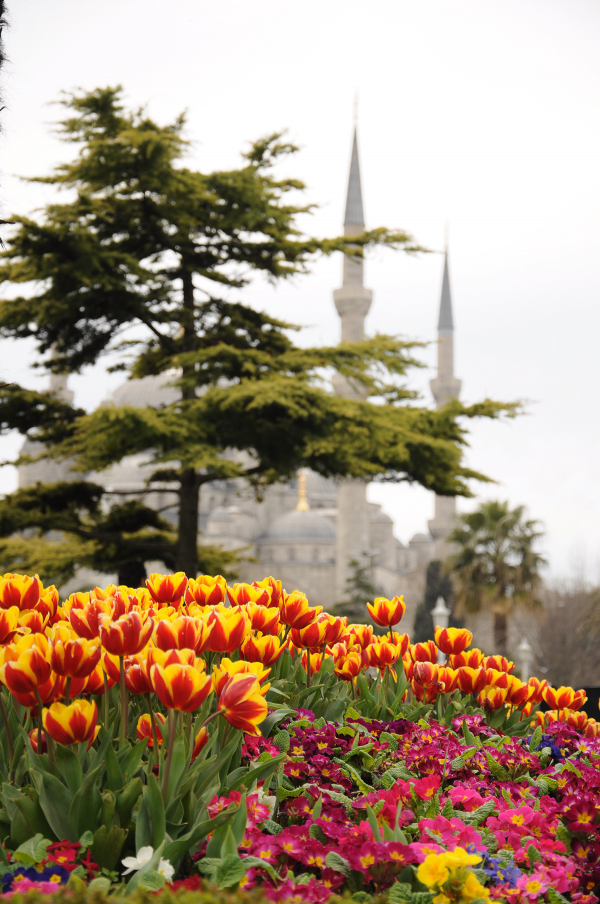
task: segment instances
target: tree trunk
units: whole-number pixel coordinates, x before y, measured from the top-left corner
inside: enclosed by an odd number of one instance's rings
[[[180,484],[178,539],[176,570],[184,572],[190,579],[197,576],[198,562],[197,549],[200,481],[194,468],[184,468],[181,473]],[[197,347],[197,336],[195,330],[194,286],[191,271],[183,267],[181,271],[184,315],[182,319],[183,331],[182,348],[184,352],[194,351]],[[183,390],[182,396],[185,401],[195,399],[195,389],[191,387]]]
[[[182,473],[180,479],[179,521],[178,542],[176,565],[176,570],[184,572],[190,578],[196,578],[198,566],[197,548],[199,503],[199,483],[198,478],[193,468],[187,468]]]
[[[507,615],[503,612],[494,612],[494,641],[495,649],[492,653],[505,656],[507,651]]]

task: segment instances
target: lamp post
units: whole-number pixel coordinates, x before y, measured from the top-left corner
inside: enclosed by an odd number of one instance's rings
[[[521,680],[525,683],[529,681],[533,650],[525,636],[516,650],[521,674]]]
[[[451,614],[450,610],[446,605],[444,599],[440,596],[437,600],[434,608],[431,613],[434,627],[448,628],[449,620]],[[445,660],[445,656],[440,649],[437,659],[438,664],[442,664]]]

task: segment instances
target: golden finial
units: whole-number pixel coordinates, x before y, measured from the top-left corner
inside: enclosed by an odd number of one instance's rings
[[[310,507],[307,500],[306,479],[306,473],[302,470],[298,475],[298,501],[296,507],[296,511],[309,511]]]

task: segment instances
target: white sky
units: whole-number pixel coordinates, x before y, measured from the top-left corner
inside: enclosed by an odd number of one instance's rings
[[[11,0],[6,46],[10,61],[3,74],[5,111],[2,115],[0,213],[29,212],[51,198],[49,189],[23,184],[15,175],[42,175],[70,151],[51,135],[49,125],[60,112],[49,105],[65,89],[123,84],[131,105],[147,103],[152,116],[166,122],[187,108],[193,145],[191,164],[205,170],[236,165],[247,141],[286,126],[303,149],[286,170],[308,182],[308,198],[322,205],[309,226],[316,234],[333,235],[340,231],[349,163],[354,93],[360,94],[359,139],[367,225],[405,228],[430,248],[442,248],[445,222],[450,222],[451,279],[454,304],[457,374],[463,381],[463,400],[529,398],[529,415],[509,425],[474,425],[468,463],[498,480],[498,486],[479,488],[484,497],[507,498],[544,522],[552,572],[563,572],[585,557],[592,569],[600,556],[599,429],[597,415],[600,267],[600,6],[596,0],[433,0],[264,2],[171,0],[105,0],[100,4],[78,0]],[[368,260],[366,282],[376,293],[367,329],[434,340],[443,262],[438,255],[414,258],[381,251]],[[274,290],[258,281],[246,293],[247,302],[305,326],[302,343],[335,343],[340,327],[330,292],[340,284],[341,260],[320,262],[312,275]],[[369,494],[395,518],[397,535],[406,542],[432,516],[433,498],[420,488],[373,486]],[[27,368],[34,355],[31,346],[0,341],[0,377],[43,386]],[[97,369],[72,379],[78,403],[93,408],[123,377]],[[19,447],[19,437],[0,439],[0,456],[6,459]],[[16,485],[13,468],[0,470],[0,490]],[[427,399],[431,370],[414,376]],[[431,365],[436,351],[430,348],[424,358]]]

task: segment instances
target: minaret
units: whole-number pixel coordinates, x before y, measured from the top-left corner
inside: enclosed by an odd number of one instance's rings
[[[438,326],[437,363],[437,376],[430,381],[431,390],[438,408],[442,407],[450,400],[459,396],[462,382],[454,376],[454,328],[448,264],[448,249],[446,246]],[[429,531],[436,542],[436,558],[445,558],[449,551],[445,544],[445,539],[456,525],[456,497],[447,497],[435,496],[435,517],[428,522]]]
[[[354,561],[361,567],[370,565],[368,507],[366,497],[366,480],[348,480],[341,483],[338,491],[336,545],[336,597],[339,602],[346,596],[347,581],[353,571],[350,562]],[[341,320],[341,343],[361,341],[364,337],[364,322],[372,302],[373,292],[363,286],[364,268],[363,259],[344,255],[342,286],[333,292],[334,302]],[[356,127],[354,132],[343,233],[347,236],[358,235],[365,230]],[[357,399],[362,397],[361,390],[339,375],[333,382],[337,395]]]

